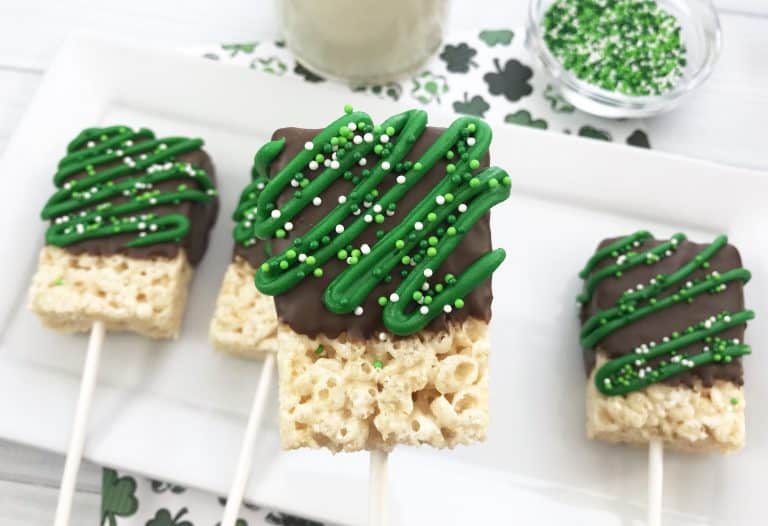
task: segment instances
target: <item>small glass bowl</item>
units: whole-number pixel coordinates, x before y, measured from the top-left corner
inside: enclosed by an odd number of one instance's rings
[[[531,0],[526,35],[526,46],[551,76],[564,98],[574,106],[588,113],[607,118],[637,118],[653,116],[671,110],[679,104],[684,96],[701,84],[710,74],[718,58],[721,46],[721,31],[718,15],[710,0],[658,0],[659,6],[676,17],[682,28],[682,39],[687,48],[687,64],[678,83],[674,88],[659,95],[647,96],[631,96],[603,89],[580,79],[570,71],[566,70],[550,51],[545,42],[541,22],[548,8],[556,0]]]

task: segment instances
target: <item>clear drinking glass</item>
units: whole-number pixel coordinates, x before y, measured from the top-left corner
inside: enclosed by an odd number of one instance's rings
[[[441,45],[450,0],[276,0],[287,45],[299,61],[312,70],[322,75],[353,84],[365,84],[386,82],[416,71]]]

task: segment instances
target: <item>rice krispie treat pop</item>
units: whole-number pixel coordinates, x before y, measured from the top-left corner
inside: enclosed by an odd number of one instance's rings
[[[203,257],[218,208],[212,161],[202,148],[203,140],[182,137],[158,138],[148,128],[135,130],[124,126],[86,129],[70,143],[54,177],[57,190],[45,205],[41,217],[50,222],[30,293],[30,307],[47,327],[67,332],[89,331],[95,321],[102,321],[108,330],[136,332],[152,338],[171,338],[178,334],[185,306],[188,284],[194,267]]]
[[[509,196],[510,178],[501,168],[488,168],[491,130],[481,119],[463,116],[446,129],[428,127],[426,112],[411,109],[376,126],[366,113],[349,111],[324,129],[281,128],[256,155],[255,170],[265,187],[250,201],[249,240],[265,239],[271,256],[259,266],[255,280],[261,293],[274,296],[278,320],[278,362],[280,393],[280,428],[284,448],[325,447],[333,451],[388,450],[397,444],[425,444],[443,448],[483,440],[488,425],[488,326],[492,298],[490,276],[505,258],[504,250],[491,250],[488,209]]]
[[[67,526],[77,474],[84,447],[86,424],[97,375],[100,354],[106,330],[135,332],[151,338],[171,338],[178,335],[184,311],[192,268],[202,259],[217,212],[218,201],[211,159],[202,149],[203,140],[183,137],[157,138],[151,130],[113,126],[85,129],[70,143],[54,177],[57,190],[44,206],[42,216],[49,224],[30,291],[30,307],[47,327],[65,332],[91,331],[75,418],[56,511],[55,526]]]
[[[742,357],[752,350],[743,340],[747,322],[754,318],[754,313],[744,307],[743,285],[750,279],[750,272],[743,268],[738,250],[722,234],[709,244],[695,244],[679,233],[665,240],[656,239],[646,230],[624,237],[604,240],[579,276],[585,281],[579,298],[582,326],[580,338],[587,373],[586,416],[588,437],[595,439],[649,446],[649,492],[648,525],[660,525],[663,447],[690,452],[730,452],[743,447],[745,432]]]

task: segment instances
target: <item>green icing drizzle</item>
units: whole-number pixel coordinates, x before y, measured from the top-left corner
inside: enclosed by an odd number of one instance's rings
[[[43,208],[41,217],[52,222],[45,234],[47,244],[65,246],[85,240],[129,233],[138,234],[124,245],[130,247],[138,247],[167,242],[179,242],[189,231],[190,221],[183,213],[152,213],[155,207],[165,205],[177,205],[184,201],[209,202],[217,193],[212,181],[204,170],[190,164],[174,161],[178,155],[200,149],[204,142],[199,139],[178,138],[156,139],[152,131],[145,129],[134,130],[124,126],[85,129],[68,146],[66,155],[60,162],[53,180],[58,189]],[[170,181],[180,181],[175,190],[159,190],[156,185]],[[75,179],[82,172],[85,176]]]
[[[284,139],[266,143],[255,156],[251,182],[243,192],[235,214],[234,241],[247,247],[258,240],[286,237],[292,228],[291,222],[305,207],[320,204],[321,194],[341,177],[352,182],[355,187],[305,234],[294,239],[291,247],[270,257],[256,273],[255,284],[262,293],[280,296],[306,279],[323,275],[323,264],[336,257],[349,264],[328,286],[322,299],[327,309],[336,314],[362,313],[361,304],[381,280],[388,280],[398,265],[411,266],[390,298],[379,298],[385,327],[396,335],[416,333],[442,312],[463,307],[463,298],[492,274],[506,256],[503,250],[494,250],[480,257],[459,276],[445,275],[445,283],[430,283],[429,278],[439,269],[473,225],[494,205],[509,197],[511,178],[500,168],[479,169],[479,160],[487,153],[491,140],[491,130],[482,120],[466,116],[455,121],[416,162],[404,161],[428,123],[425,111],[411,110],[391,117],[376,127],[366,113],[350,111],[323,130],[270,179],[269,166],[285,147]],[[394,213],[403,197],[442,159],[451,160],[441,181],[389,231],[379,231],[376,244],[348,250],[366,228],[379,228],[385,216]],[[378,187],[388,176],[397,182],[381,195]],[[279,209],[276,202],[289,186],[296,188]],[[360,175],[353,175],[352,168],[363,165]],[[378,157],[375,163],[366,164],[372,154]]]
[[[691,368],[710,363],[728,363],[735,357],[751,353],[750,347],[735,340],[727,341],[717,336],[729,328],[743,324],[755,317],[753,311],[745,310],[733,314],[725,311],[663,339],[658,345],[654,342],[642,345],[630,353],[611,360],[602,365],[595,375],[596,388],[605,395],[620,395],[635,391],[678,374]],[[699,268],[707,269],[711,258],[727,244],[727,236],[721,235],[677,270],[669,274],[658,274],[647,284],[641,284],[625,292],[613,307],[601,310],[583,324],[580,336],[582,348],[593,348],[608,335],[642,318],[682,302],[690,303],[701,294],[716,294],[725,290],[729,281],[747,282],[752,275],[742,267],[721,273],[713,270],[702,279],[691,281],[690,276]],[[614,277],[621,277],[622,273],[641,264],[652,265],[671,255],[685,238],[684,234],[677,233],[668,240],[646,251],[636,250],[646,241],[653,238],[648,231],[640,231],[616,241],[596,252],[579,275],[584,281],[583,291],[576,300],[581,304],[587,303],[601,281]],[[701,352],[689,356],[679,350],[703,340],[706,344]],[[616,263],[597,269],[598,265],[609,258],[616,259]],[[662,359],[656,366],[649,365],[649,360]]]

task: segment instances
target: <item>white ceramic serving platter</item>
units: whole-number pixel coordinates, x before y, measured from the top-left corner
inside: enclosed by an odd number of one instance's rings
[[[768,208],[768,175],[514,126],[498,126],[492,151],[494,163],[507,168],[513,180],[513,196],[493,212],[495,245],[506,248],[509,257],[495,277],[491,395],[492,423],[487,443],[448,452],[400,447],[390,458],[392,524],[578,524],[622,526],[640,524],[644,516],[646,456],[643,450],[591,442],[584,437],[584,381],[574,300],[579,284],[575,275],[601,238],[647,228],[662,236],[684,229],[693,239],[706,240],[723,231],[738,245],[754,277],[747,289],[747,303],[759,314],[746,333],[756,352],[747,359],[748,445],[742,452],[728,457],[667,454],[665,469],[665,525],[756,525],[765,507],[759,496],[768,462],[768,403]],[[0,437],[63,453],[68,438],[86,343],[85,336],[65,336],[44,330],[26,308],[26,291],[45,227],[37,214],[52,190],[51,174],[68,141],[83,127],[113,123],[152,127],[161,134],[200,135],[216,163],[223,205],[209,251],[195,277],[181,339],[158,344],[132,335],[108,335],[85,453],[94,462],[221,493],[228,488],[260,365],[214,352],[207,343],[207,328],[219,284],[232,252],[230,212],[249,174],[252,155],[274,128],[289,125],[319,127],[334,119],[348,102],[379,120],[400,109],[392,103],[329,86],[298,83],[204,60],[86,38],[72,40],[55,61],[0,164],[1,195],[0,224]],[[363,524],[367,500],[367,455],[280,451],[274,408],[261,436],[248,497],[254,502],[310,517],[348,524]],[[433,124],[446,124],[449,119],[435,114]]]

